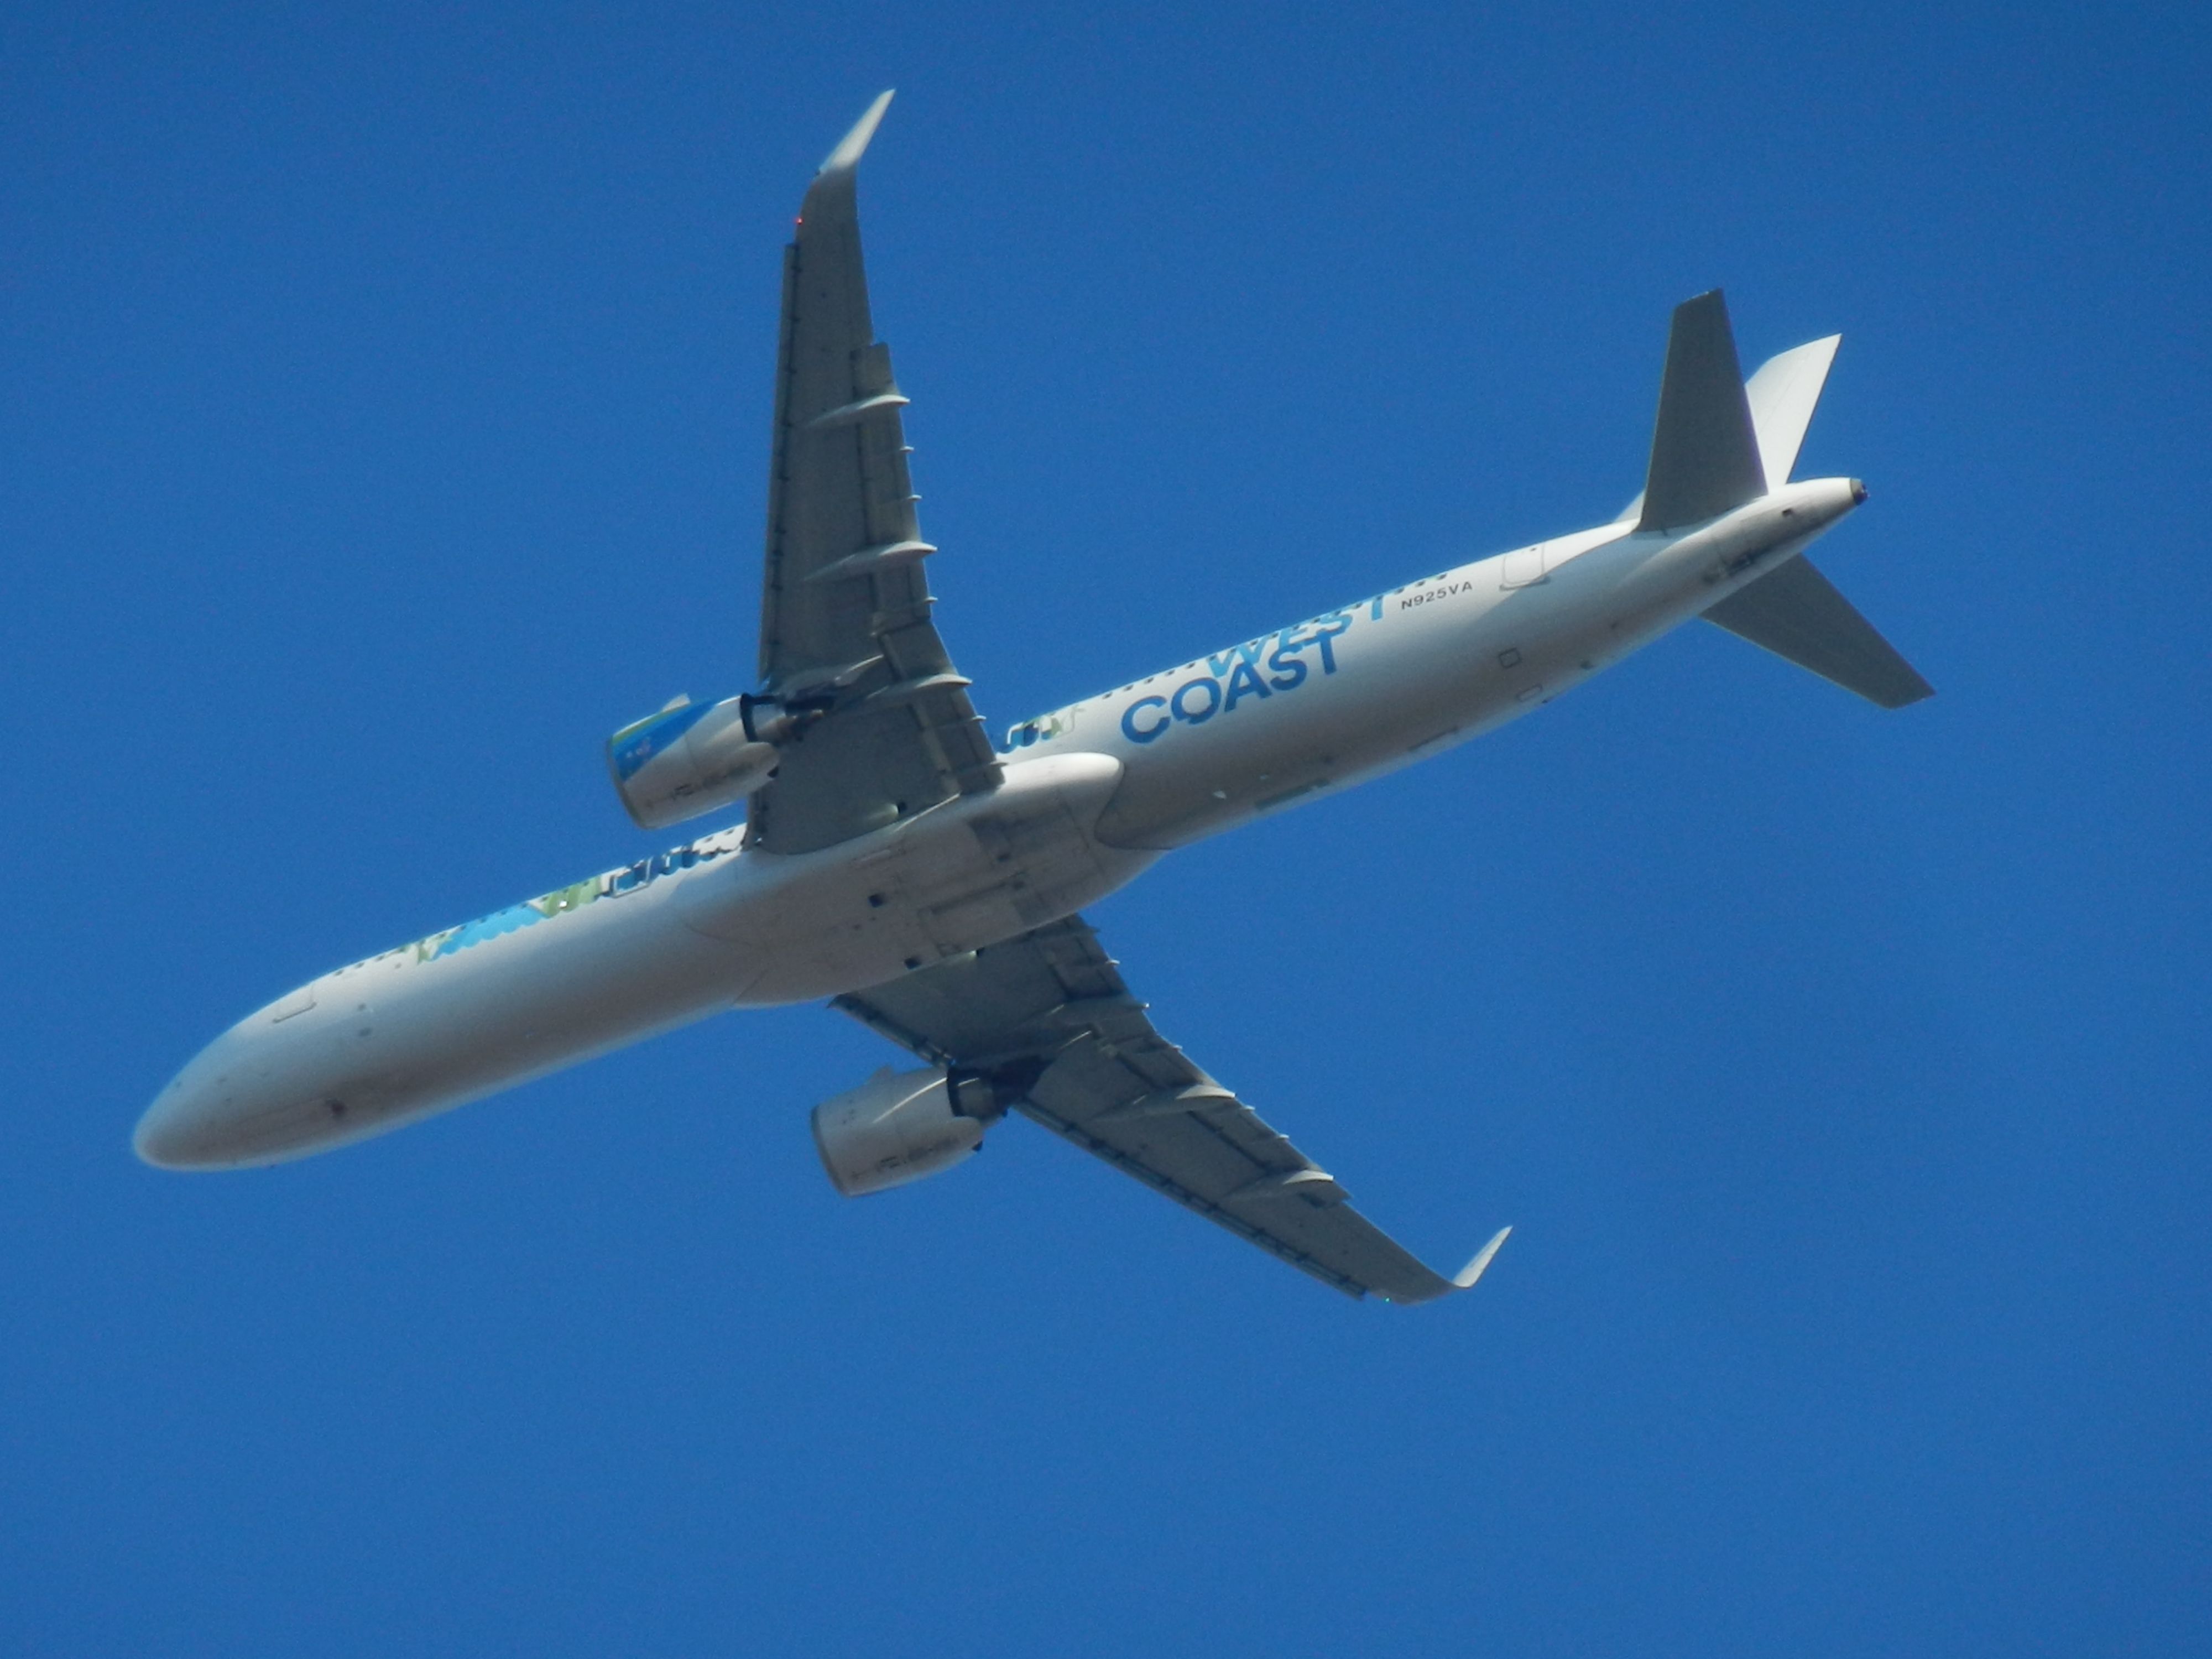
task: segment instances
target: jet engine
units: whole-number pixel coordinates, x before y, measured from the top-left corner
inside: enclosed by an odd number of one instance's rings
[[[859,1089],[835,1097],[813,1109],[812,1131],[824,1169],[840,1194],[850,1197],[882,1191],[947,1169],[977,1151],[988,1124],[1001,1114],[990,1081],[978,1075],[933,1068],[897,1073],[886,1067]]]
[[[607,760],[616,788],[633,820],[644,828],[660,829],[739,801],[773,775],[779,763],[779,748],[798,735],[806,716],[773,700],[746,695],[708,705],[694,704],[681,696],[657,713],[619,730],[607,742]]]

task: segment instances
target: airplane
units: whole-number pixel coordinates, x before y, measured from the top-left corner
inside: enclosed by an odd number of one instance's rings
[[[275,1164],[356,1142],[726,1010],[827,1000],[922,1061],[821,1103],[811,1120],[819,1158],[840,1194],[868,1195],[946,1170],[1015,1111],[1341,1292],[1410,1305],[1469,1288],[1490,1265],[1510,1228],[1449,1276],[1424,1264],[1352,1207],[1343,1186],[1158,1031],[1080,913],[1177,848],[1441,753],[1534,710],[1681,623],[1700,617],[1888,708],[1916,702],[1932,689],[1812,564],[1805,550],[1867,499],[1857,479],[1790,477],[1840,337],[1785,350],[1743,380],[1722,293],[1699,295],[1674,310],[1644,490],[1613,520],[1407,583],[1018,723],[994,746],[937,629],[902,429],[906,397],[871,323],[856,210],[856,169],[893,95],[884,92],[831,152],[809,185],[785,260],[757,690],[707,704],[682,698],[614,733],[605,749],[613,787],[635,822],[653,830],[743,805],[742,823],[323,975],[245,1018],[185,1065],[136,1127],[136,1152],[161,1168],[210,1170]]]

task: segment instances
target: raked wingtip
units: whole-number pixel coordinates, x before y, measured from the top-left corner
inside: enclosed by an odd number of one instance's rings
[[[1510,1225],[1501,1229],[1453,1279],[1452,1283],[1455,1289],[1463,1291],[1472,1287],[1482,1276],[1512,1231]]]
[[[852,171],[862,157],[895,94],[895,89],[886,89],[878,95],[820,166],[817,177]]]

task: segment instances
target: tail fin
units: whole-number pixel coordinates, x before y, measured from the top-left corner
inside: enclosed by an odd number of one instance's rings
[[[1753,376],[1745,388],[1767,490],[1771,491],[1788,482],[1842,337],[1836,335],[1803,344],[1768,360]]]
[[[1840,335],[1810,342],[1770,359],[1744,384],[1723,294],[1717,289],[1678,305],[1674,314],[1645,490],[1620,516],[1643,531],[1670,529],[1713,518],[1787,483],[1840,341]],[[1705,611],[1705,619],[1887,708],[1900,708],[1933,695],[1933,689],[1802,553],[1767,572]]]
[[[1662,530],[1710,519],[1766,493],[1767,481],[1723,295],[1717,289],[1675,307],[1638,530]]]

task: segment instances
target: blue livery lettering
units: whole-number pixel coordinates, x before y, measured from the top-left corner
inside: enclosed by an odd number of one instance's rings
[[[1310,647],[1318,654],[1321,677],[1334,676],[1339,667],[1334,641],[1352,629],[1363,610],[1370,621],[1381,622],[1386,595],[1377,595],[1356,605],[1336,610],[1212,654],[1183,671],[1190,676],[1166,694],[1135,696],[1121,711],[1117,721],[1121,736],[1133,744],[1152,744],[1176,724],[1201,725],[1219,714],[1233,713],[1245,702],[1297,690],[1315,678],[1306,653]],[[1080,704],[1011,728],[1003,752],[1011,752],[1074,728]],[[1118,696],[1140,690],[1134,684],[1113,695]]]
[[[1176,689],[1170,702],[1170,710],[1176,719],[1192,724],[1200,724],[1212,717],[1221,706],[1222,690],[1218,683],[1209,678],[1201,678],[1187,682]],[[1200,690],[1206,694],[1206,701],[1202,709],[1194,710],[1186,706],[1186,700],[1189,694]]]
[[[1273,695],[1249,661],[1238,663],[1227,681],[1225,696],[1223,705],[1224,712],[1234,710],[1240,697],[1247,696],[1255,696],[1264,698]]]
[[[1122,714],[1120,727],[1126,737],[1137,743],[1148,743],[1158,738],[1171,722],[1166,714],[1161,714],[1148,725],[1138,725],[1139,716],[1153,710],[1165,710],[1168,700],[1158,696],[1147,696],[1137,700]]]

